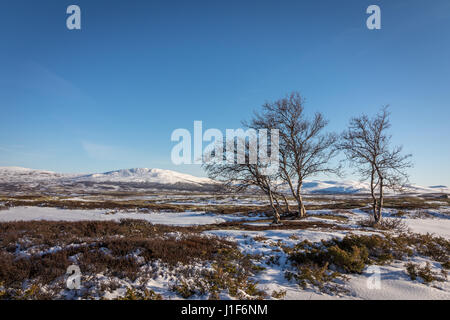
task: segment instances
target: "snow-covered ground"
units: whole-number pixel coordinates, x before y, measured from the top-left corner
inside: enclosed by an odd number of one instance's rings
[[[86,221],[90,220],[99,221],[107,221],[109,220],[118,221],[122,219],[138,219],[147,221],[155,224],[159,224],[181,226],[185,226],[220,223],[231,221],[260,219],[260,217],[246,217],[235,215],[220,215],[198,211],[194,212],[150,212],[128,211],[100,210],[102,209],[89,210],[63,209],[48,207],[14,207],[7,210],[0,210],[0,222],[15,221],[34,221],[38,220],[57,221]]]
[[[284,276],[287,260],[287,256],[274,245],[279,241],[290,246],[299,241],[306,240],[313,242],[335,238],[343,238],[346,234],[342,232],[326,232],[303,230],[249,231],[230,231],[220,230],[208,232],[214,235],[218,235],[238,242],[242,251],[251,254],[261,254],[266,257],[279,256],[279,264],[264,264],[264,269],[256,278],[261,288],[269,292],[278,291],[286,291],[285,299],[298,300],[322,299],[326,300],[335,299],[363,299],[374,300],[385,299],[389,300],[402,299],[441,299],[450,300],[450,285],[448,281],[430,286],[417,281],[412,281],[406,273],[403,262],[396,262],[390,265],[380,266],[368,266],[361,275],[348,275],[349,280],[344,285],[348,292],[340,294],[327,294],[313,288],[301,289],[297,284],[287,280]],[[269,238],[263,242],[252,240],[256,237]],[[415,259],[414,262],[420,262],[424,265],[427,259]],[[374,276],[379,278],[378,286],[373,283]]]
[[[360,275],[348,275],[348,281],[341,284],[348,290],[344,293],[327,294],[313,288],[302,289],[295,283],[286,279],[284,273],[288,265],[287,256],[279,247],[280,245],[293,246],[304,239],[313,242],[335,238],[342,238],[350,232],[357,234],[371,235],[378,232],[359,230],[356,224],[358,220],[366,218],[367,214],[359,210],[352,210],[351,212],[338,214],[349,219],[340,224],[355,228],[353,231],[343,230],[325,230],[315,229],[246,231],[248,230],[215,230],[205,231],[205,235],[215,235],[238,243],[238,247],[243,253],[268,257],[278,257],[278,264],[273,264],[263,260],[262,265],[264,269],[254,279],[259,283],[258,287],[268,292],[279,291],[285,291],[285,299],[440,299],[450,299],[450,286],[448,281],[427,285],[419,281],[412,281],[405,271],[404,262],[395,262],[388,265],[367,267]],[[237,215],[220,215],[202,212],[181,212],[177,213],[159,212],[153,212],[97,210],[83,210],[61,209],[46,207],[14,207],[7,210],[0,210],[0,221],[35,220],[63,221],[141,219],[157,224],[184,226],[203,224],[211,224],[229,221],[248,220],[245,224],[257,226],[267,226],[268,222],[258,222],[264,217],[245,217]],[[450,239],[450,218],[414,218],[404,217],[403,219],[412,231],[422,233],[432,233]],[[174,298],[174,293],[169,291],[164,276],[148,281],[147,287],[164,296]],[[334,212],[325,210],[310,211],[311,216],[304,221],[321,221],[330,222],[325,216]],[[419,257],[414,257],[412,261],[424,264],[429,260]],[[379,279],[378,285],[373,286],[373,279]],[[389,210],[386,215],[390,216]]]
[[[405,271],[404,262],[397,261],[388,265],[366,267],[362,274],[358,275],[353,274],[348,276],[349,280],[343,285],[349,292],[330,295],[311,288],[301,290],[297,285],[285,279],[284,274],[288,257],[279,249],[279,244],[292,246],[301,241],[306,240],[313,242],[318,242],[335,238],[342,239],[349,231],[288,230],[273,230],[255,231],[233,230],[213,230],[206,233],[219,236],[232,241],[237,241],[242,252],[254,255],[260,254],[266,257],[279,256],[279,264],[264,263],[264,269],[257,277],[260,287],[269,292],[282,290],[286,292],[285,299],[300,300],[307,299],[365,299],[374,300],[385,299],[389,300],[402,299],[415,299],[419,300],[428,299],[450,299],[450,281],[441,282],[427,285],[417,281],[412,281]],[[424,234],[429,233],[450,239],[450,219],[414,219],[404,218],[411,231]],[[352,210],[353,214],[343,215],[349,217],[348,226],[360,220],[368,216],[359,210]],[[436,265],[436,263],[422,257],[413,257],[411,261],[423,265],[427,262]],[[354,230],[353,234],[363,234],[367,235],[378,234],[377,232],[360,231]],[[326,211],[317,211],[313,213],[327,214]],[[313,217],[305,219],[313,221],[318,219]],[[251,226],[258,224],[250,222]]]
[[[405,219],[405,222],[410,229],[414,232],[425,234],[427,233],[431,233],[445,238],[450,239],[450,219]]]
[[[168,212],[129,210],[125,211],[121,210],[92,209],[88,210],[82,209],[62,209],[50,207],[13,207],[5,210],[0,210],[0,222],[15,221],[34,221],[38,220],[61,221],[112,220],[117,221],[123,219],[141,219],[155,224],[159,224],[183,226],[209,224],[243,220],[256,221],[263,218],[262,216],[250,217],[243,216],[236,214],[215,214],[202,211]],[[450,239],[450,216],[441,218],[432,217],[426,218],[414,218],[404,217],[402,219],[411,231],[424,234],[429,233],[449,239]],[[340,214],[349,219],[349,223],[355,224],[359,220],[367,217],[367,214],[359,210],[352,210],[352,215]],[[322,221],[329,222],[329,220],[320,218],[320,214],[326,217],[327,213],[333,213],[333,211],[321,210],[315,210],[308,212],[313,215],[319,215],[319,217],[308,217],[305,221]],[[309,234],[305,239],[312,241],[318,241],[322,239],[311,239]],[[385,219],[399,219],[397,218],[385,217]],[[272,232],[272,237],[278,238]],[[268,225],[268,223],[258,224],[261,225]],[[304,233],[300,236],[304,239]],[[248,223],[256,225],[258,223]],[[389,214],[389,211],[384,214]]]
[[[406,273],[403,263],[397,262],[392,263],[394,264],[382,266],[376,266],[376,269],[369,267],[364,270],[363,274],[359,275],[352,275],[348,282],[348,286],[353,290],[352,294],[354,298],[369,300],[450,300],[450,286],[448,281],[432,285],[426,285],[418,281],[412,281]],[[375,272],[379,273],[379,286],[375,286],[371,280]],[[424,265],[427,260],[419,259],[414,260]]]

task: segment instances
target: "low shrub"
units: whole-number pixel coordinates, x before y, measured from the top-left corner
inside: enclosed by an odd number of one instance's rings
[[[376,229],[378,230],[389,231],[406,232],[409,230],[407,225],[406,224],[402,219],[398,218],[386,218],[382,219],[378,222],[375,222],[374,218],[373,217],[369,217],[367,218],[359,221],[358,224],[363,227]]]
[[[171,286],[171,290],[185,298],[193,297],[194,295],[201,296],[207,295],[209,299],[219,299],[221,293],[228,293],[231,297],[239,299],[261,299],[267,296],[265,292],[257,288],[257,283],[250,278],[261,270],[252,263],[250,256],[244,255],[237,249],[223,249],[219,251],[218,259],[212,264],[210,269],[197,270],[193,268],[189,268],[189,272],[180,273],[180,275],[189,273],[191,278],[182,277],[174,284]]]
[[[376,235],[369,236],[352,234],[340,239],[334,239],[317,243],[312,243],[308,241],[303,241],[291,248],[284,248],[292,264],[295,268],[295,272],[286,272],[287,279],[294,278],[302,287],[311,284],[323,290],[324,284],[337,278],[342,274],[361,273],[368,264],[385,264],[395,259],[402,260],[415,254],[425,256],[441,263],[442,267],[447,266],[450,254],[450,241],[443,238],[430,235],[424,235],[405,233],[398,236],[384,235],[386,236]],[[413,265],[407,265],[407,271],[411,278],[419,276],[426,282],[431,281],[429,265],[417,270]]]
[[[425,266],[421,267],[420,265],[410,262],[405,265],[406,269],[406,271],[412,280],[417,280],[418,277],[423,280],[424,283],[430,283],[433,281],[438,280],[442,280],[431,270],[431,266],[429,262],[427,262]]]
[[[152,290],[145,289],[143,292],[131,288],[127,288],[127,292],[126,292],[125,296],[117,298],[117,300],[163,300],[162,296],[156,293]]]
[[[277,290],[279,291],[274,290],[271,295],[273,298],[278,299],[284,299],[286,295],[286,290]]]
[[[128,220],[119,222],[27,222],[0,223],[0,281],[8,290],[1,292],[1,297],[7,299],[32,298],[37,294],[31,285],[35,284],[39,287],[58,288],[53,297],[65,289],[64,283],[67,267],[72,264],[78,264],[82,273],[82,282],[92,288],[81,293],[82,297],[99,295],[99,287],[105,286],[92,280],[99,274],[114,279],[122,279],[128,282],[141,281],[158,275],[159,270],[164,267],[164,272],[184,281],[174,286],[174,291],[185,297],[194,294],[214,296],[223,291],[228,291],[230,295],[245,298],[258,298],[264,294],[257,289],[256,284],[250,278],[262,269],[253,263],[253,257],[242,255],[234,243],[217,237],[200,235],[194,228],[186,229],[175,227],[154,225],[141,221]],[[150,290],[147,294],[144,289],[131,289],[125,296],[126,299],[158,299]],[[201,265],[201,273],[189,267],[193,265]],[[32,290],[26,294],[20,290],[24,288]],[[213,268],[205,268],[209,265]]]

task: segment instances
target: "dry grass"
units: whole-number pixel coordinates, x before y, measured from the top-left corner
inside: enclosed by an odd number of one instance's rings
[[[55,298],[60,291],[65,289],[64,283],[65,275],[68,266],[75,263],[80,267],[86,284],[98,274],[132,283],[138,280],[142,281],[160,274],[162,269],[154,267],[156,263],[165,268],[164,274],[170,274],[181,282],[171,288],[182,296],[188,294],[183,289],[183,284],[189,286],[190,293],[201,295],[206,294],[213,298],[218,296],[220,291],[227,290],[230,295],[242,298],[258,297],[264,294],[256,289],[256,284],[249,278],[259,270],[252,262],[251,258],[240,253],[235,243],[213,236],[202,236],[195,227],[174,227],[151,224],[143,221],[125,220],[120,222],[106,221],[58,222],[37,221],[0,223],[0,289],[3,285],[7,290],[0,291],[0,298],[10,299]],[[155,299],[160,297],[144,289],[133,288],[124,298],[129,299]],[[95,291],[88,294],[100,294],[101,288],[111,290],[107,285],[93,285]],[[202,271],[194,268],[195,265],[212,265],[212,270],[207,268]]]
[[[111,199],[102,199],[101,194],[96,194],[87,201],[65,199],[64,197],[59,197],[32,195],[20,195],[12,197],[6,197],[0,198],[0,202],[7,206],[37,206],[52,207],[68,209],[90,209],[131,210],[140,209],[152,211],[169,211],[173,212],[190,211],[206,211],[221,214],[226,214],[239,213],[244,215],[263,212],[272,212],[268,205],[259,206],[255,205],[230,205],[226,204],[208,205],[200,205],[193,203],[189,203],[177,204],[172,202],[187,200],[187,202],[195,200],[198,201],[214,199],[218,200],[222,200],[226,197],[230,197],[238,199],[246,199],[247,195],[234,195],[232,194],[222,195],[207,193],[192,194],[186,193],[169,193],[165,194],[165,204],[156,195],[151,193],[147,195],[155,196],[155,199],[139,200],[128,200],[123,198],[128,197],[143,197],[146,193],[141,194],[130,192],[111,192],[104,195]],[[340,199],[336,199],[325,197],[316,197],[308,197],[307,200],[319,202],[318,204],[312,204],[307,206],[306,210],[321,210],[326,209],[340,211],[347,211],[353,209],[360,209],[371,205],[371,201],[368,197]],[[430,199],[414,196],[406,196],[402,197],[386,197],[384,208],[402,210],[429,209],[436,209],[441,208],[442,204],[430,202]],[[439,202],[445,202],[450,206],[450,199],[442,198],[438,198]],[[331,204],[329,200],[333,200]],[[320,202],[327,202],[322,204]]]
[[[161,203],[156,200],[92,200],[88,201],[72,200],[50,197],[27,197],[2,198],[0,201],[5,207],[24,206],[30,206],[51,207],[63,209],[95,209],[118,210],[134,210],[136,209],[152,211],[167,211],[172,212],[195,211],[205,211],[220,214],[228,214],[239,213],[244,215],[262,212],[268,212],[272,209],[268,206],[228,205],[224,204],[216,205],[181,204],[165,203]]]
[[[318,218],[331,220],[344,223],[347,222],[348,222],[349,218],[345,216],[337,214],[309,214],[308,217],[316,217]]]

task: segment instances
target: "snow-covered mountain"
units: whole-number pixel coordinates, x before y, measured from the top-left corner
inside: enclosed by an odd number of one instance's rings
[[[328,193],[332,194],[334,193],[345,194],[364,193],[369,192],[369,184],[363,183],[356,181],[306,181],[303,185],[303,191],[306,193]]]
[[[370,193],[370,187],[369,183],[357,181],[345,180],[347,181],[308,181],[304,183],[303,187],[303,191],[306,193],[333,194],[347,194]],[[404,191],[408,193],[449,193],[450,191],[448,187],[443,185],[437,186],[424,187],[410,184],[411,185],[407,185]],[[389,188],[384,192],[390,193]]]
[[[41,182],[47,181],[52,182],[60,181],[65,183],[70,182],[85,182],[102,183],[109,182],[126,183],[126,182],[135,183],[178,184],[176,183],[193,184],[204,184],[213,183],[213,181],[207,178],[198,177],[169,170],[142,168],[124,169],[102,173],[86,174],[65,174],[48,171],[31,169],[19,167],[0,167],[0,183]]]
[[[25,190],[29,188],[42,188],[49,189],[61,186],[67,188],[73,186],[80,190],[87,188],[97,189],[97,187],[112,186],[117,189],[124,188],[144,188],[165,189],[163,188],[190,190],[217,186],[213,180],[207,178],[194,176],[170,170],[142,168],[124,169],[102,173],[86,174],[64,174],[47,171],[30,169],[18,167],[0,167],[0,191],[9,191],[13,189],[16,191]],[[367,193],[370,191],[368,183],[348,180],[344,181],[322,181],[315,180],[311,181],[306,181],[303,186],[303,192],[311,194],[358,194]],[[406,191],[410,193],[450,193],[448,186],[438,185],[427,187],[423,187],[415,185],[409,185]]]
[[[124,169],[102,173],[90,174],[77,177],[74,180],[80,181],[103,182],[124,182],[147,183],[170,184],[182,183],[201,184],[205,184],[212,183],[212,180],[181,173],[175,171],[152,168],[154,169],[144,168],[134,168],[132,169]]]
[[[19,167],[0,167],[0,183],[30,182],[29,183],[44,181],[53,180],[57,180],[71,178],[78,176],[73,174],[66,174],[56,173],[51,171],[39,170],[32,169]]]

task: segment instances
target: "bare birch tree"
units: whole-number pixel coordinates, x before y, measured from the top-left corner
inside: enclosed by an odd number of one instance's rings
[[[337,148],[334,148],[339,137],[335,134],[323,132],[328,123],[321,113],[316,113],[312,119],[307,118],[304,111],[304,100],[299,93],[294,92],[284,98],[273,102],[263,104],[261,113],[256,112],[252,120],[246,126],[255,129],[267,128],[279,130],[279,137],[280,163],[279,178],[286,183],[289,188],[291,194],[297,202],[298,211],[296,216],[301,218],[306,216],[306,212],[302,196],[302,187],[305,179],[315,176],[322,173],[329,174],[339,174],[340,169],[339,165],[334,166],[330,164],[330,160],[337,154]]]
[[[280,193],[277,191],[278,185],[276,180],[279,173],[268,170],[272,162],[267,158],[261,157],[257,157],[256,162],[251,161],[252,155],[258,154],[258,145],[251,142],[241,137],[236,138],[241,141],[241,145],[245,148],[237,148],[237,141],[231,142],[236,146],[232,150],[228,150],[225,145],[218,147],[223,147],[223,156],[219,159],[210,160],[207,154],[203,166],[210,178],[221,182],[226,188],[230,188],[236,191],[240,191],[255,187],[264,193],[268,197],[269,203],[273,213],[273,224],[280,224],[280,206],[277,197]],[[232,161],[229,161],[229,154],[232,153]],[[237,161],[240,157],[244,161]],[[272,145],[268,148],[272,151]],[[214,152],[210,155],[214,158]]]
[[[381,220],[385,188],[401,191],[408,179],[407,172],[404,170],[412,166],[409,160],[411,154],[402,155],[402,146],[391,147],[391,136],[386,132],[391,126],[389,119],[388,107],[386,105],[375,117],[371,118],[365,115],[351,119],[348,129],[342,134],[339,146],[344,152],[351,165],[357,168],[357,172],[361,175],[362,179],[370,181],[370,189],[372,201],[373,216],[376,224]]]

